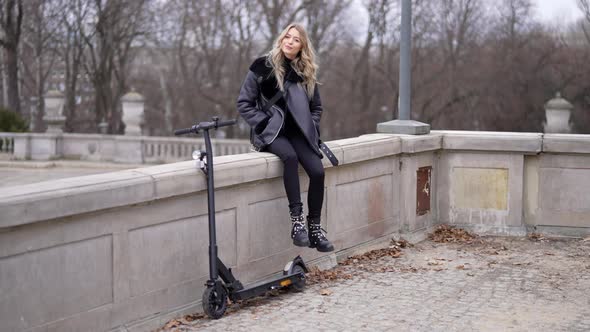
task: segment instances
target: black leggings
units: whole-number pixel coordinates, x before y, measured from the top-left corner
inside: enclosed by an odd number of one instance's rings
[[[298,163],[300,163],[309,177],[309,186],[307,199],[309,214],[310,217],[320,217],[323,203],[324,189],[324,179],[325,175],[323,166],[320,158],[310,147],[302,133],[298,130],[294,131],[292,130],[286,131],[282,129],[278,136],[265,150],[276,155],[284,162],[284,169],[283,180],[289,204],[290,213],[294,215],[298,215],[302,213],[302,208],[298,170]]]

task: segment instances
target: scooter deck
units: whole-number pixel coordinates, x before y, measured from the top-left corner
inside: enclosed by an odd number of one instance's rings
[[[261,295],[268,291],[281,288],[286,287],[305,278],[304,273],[300,272],[281,276],[280,278],[276,278],[274,279],[261,281],[248,286],[241,290],[234,292],[230,294],[230,298],[235,301],[250,298]]]

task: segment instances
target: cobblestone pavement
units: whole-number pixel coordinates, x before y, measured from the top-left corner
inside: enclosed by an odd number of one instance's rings
[[[385,257],[367,262],[363,261],[335,268],[339,275],[350,274],[351,278],[310,284],[303,293],[284,292],[276,296],[268,295],[245,304],[233,305],[225,316],[216,321],[200,318],[189,322],[186,317],[177,319],[181,324],[163,331],[384,331],[388,330],[407,331],[590,331],[590,240],[537,240],[526,238],[480,238],[473,243],[435,243],[428,240],[403,250],[400,258]]]

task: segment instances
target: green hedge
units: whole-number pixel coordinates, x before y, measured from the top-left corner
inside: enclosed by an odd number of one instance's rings
[[[14,112],[10,111],[6,109],[0,108],[0,132],[28,132],[28,123],[18,114]]]

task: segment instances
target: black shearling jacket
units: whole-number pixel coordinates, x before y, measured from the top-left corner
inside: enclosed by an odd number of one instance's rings
[[[266,63],[266,57],[260,57],[253,62],[243,83],[237,101],[237,110],[252,129],[251,142],[257,151],[263,151],[278,135],[285,123],[286,111],[290,112],[299,128],[312,148],[319,156],[323,158],[319,145],[319,124],[323,110],[317,84],[311,101],[300,83],[304,80],[294,72],[289,65],[285,79],[291,82],[289,87],[284,96],[277,101],[265,114],[261,109],[279,90],[275,77],[269,64]]]

